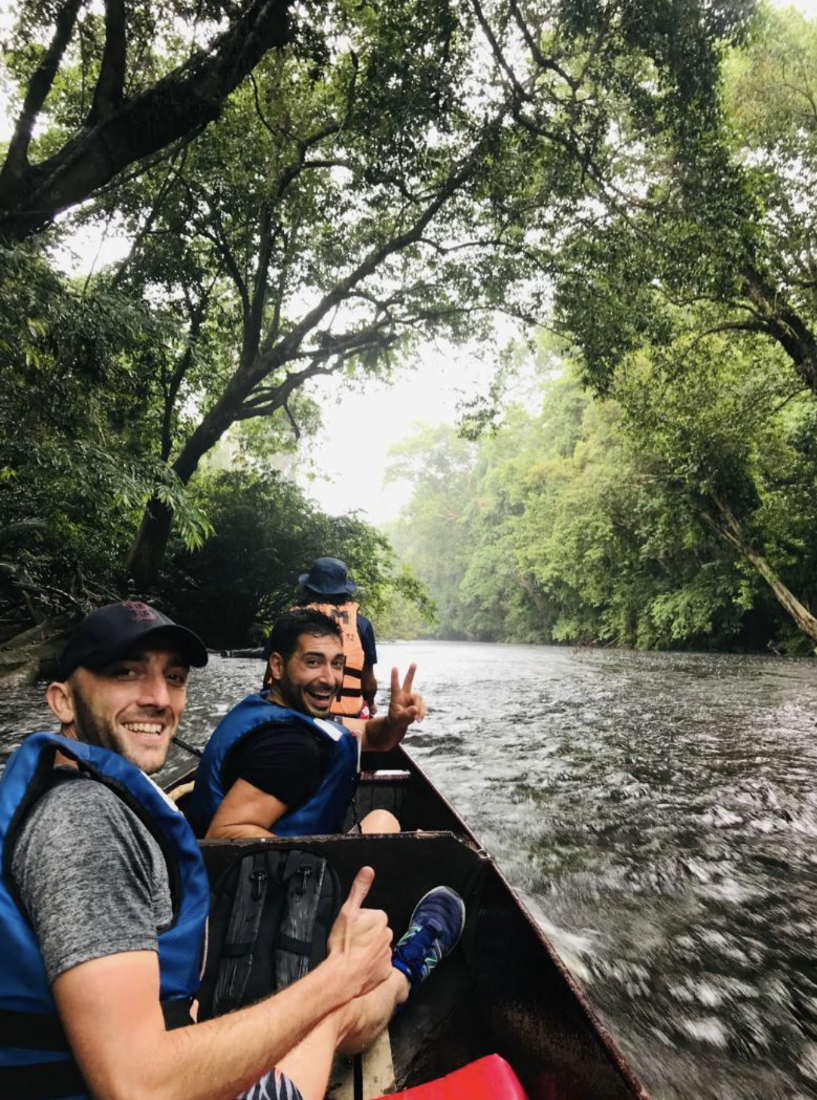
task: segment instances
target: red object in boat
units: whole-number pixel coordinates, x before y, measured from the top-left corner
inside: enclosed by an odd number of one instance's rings
[[[514,1071],[508,1063],[498,1055],[494,1054],[475,1061],[446,1076],[392,1095],[381,1100],[528,1100],[526,1095]]]

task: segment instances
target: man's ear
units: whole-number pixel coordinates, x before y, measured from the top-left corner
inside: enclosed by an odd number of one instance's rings
[[[285,663],[280,653],[274,652],[269,656],[269,674],[271,681],[276,682],[280,681],[283,677]]]
[[[66,682],[53,682],[48,685],[46,693],[46,699],[49,706],[63,727],[70,726],[72,727],[75,719],[75,712],[70,685]]]

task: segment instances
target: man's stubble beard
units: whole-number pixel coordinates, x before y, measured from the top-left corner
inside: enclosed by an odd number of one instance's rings
[[[303,698],[299,698],[297,692],[294,688],[292,681],[286,671],[284,670],[280,679],[272,682],[277,686],[279,695],[286,707],[297,712],[311,715],[306,707]]]
[[[312,709],[309,703],[303,686],[296,686],[285,670],[281,678],[277,683],[280,696],[288,708],[312,718],[332,718],[331,713],[322,711],[318,708]]]
[[[79,740],[118,754],[149,774],[153,774],[163,766],[166,758],[147,769],[143,765],[130,756],[118,733],[109,722],[100,720],[94,713],[79,690],[74,684],[72,691],[72,698],[74,709],[74,723]]]

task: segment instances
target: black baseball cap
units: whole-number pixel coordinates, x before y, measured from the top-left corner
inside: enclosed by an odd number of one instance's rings
[[[95,669],[117,660],[125,655],[136,645],[144,642],[152,635],[163,632],[167,642],[187,658],[192,666],[203,667],[208,661],[207,650],[200,638],[192,631],[173,622],[169,617],[141,601],[125,601],[101,607],[92,612],[81,622],[60,656],[58,664],[58,677],[64,681],[80,666]]]

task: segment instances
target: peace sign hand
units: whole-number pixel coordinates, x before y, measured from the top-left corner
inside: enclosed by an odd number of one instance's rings
[[[401,686],[397,667],[393,667],[391,674],[391,691],[388,715],[388,720],[392,727],[401,730],[401,737],[412,722],[421,722],[425,715],[425,706],[422,694],[413,691],[413,681],[416,670],[416,663],[411,663]]]
[[[384,717],[371,718],[365,725],[362,746],[363,751],[385,752],[399,745],[408,728],[413,722],[422,720],[426,712],[423,698],[420,693],[413,690],[413,681],[416,670],[416,664],[411,664],[401,685],[397,667],[392,669],[390,698],[388,712]]]

